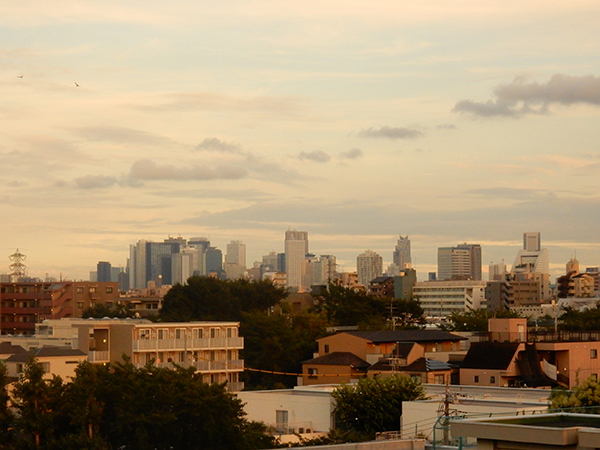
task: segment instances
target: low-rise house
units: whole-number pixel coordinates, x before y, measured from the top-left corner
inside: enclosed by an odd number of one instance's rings
[[[334,384],[355,382],[360,378],[365,376],[370,364],[352,353],[348,352],[333,352],[302,362],[302,386],[335,383]]]
[[[23,372],[28,363],[34,360],[41,365],[45,373],[45,377],[50,378],[55,375],[60,377],[64,380],[74,377],[77,366],[82,362],[87,360],[87,355],[82,351],[78,349],[71,349],[56,347],[43,347],[38,349],[16,353],[7,358],[5,362],[9,378],[18,378]]]

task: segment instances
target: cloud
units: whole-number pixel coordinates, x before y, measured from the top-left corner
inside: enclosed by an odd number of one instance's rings
[[[463,192],[468,195],[472,195],[483,198],[492,199],[502,199],[525,200],[529,200],[543,198],[556,198],[556,194],[548,190],[521,188],[499,187],[495,187],[493,188],[488,188],[470,189]]]
[[[105,141],[124,144],[141,144],[154,146],[167,145],[171,145],[175,142],[170,139],[150,133],[144,131],[120,127],[115,127],[105,126],[103,127],[86,127],[75,130],[76,134],[90,141]]]
[[[110,176],[104,176],[100,175],[96,176],[90,175],[86,175],[88,176],[77,178],[74,180],[77,187],[81,189],[102,189],[106,188],[111,187],[117,183],[117,178]]]
[[[342,151],[339,155],[340,158],[345,159],[357,159],[362,157],[363,155],[363,151],[358,148],[353,148],[347,151],[343,152]]]
[[[600,105],[600,78],[592,75],[578,77],[561,74],[555,74],[546,83],[530,82],[522,77],[516,78],[513,82],[497,86],[493,92],[493,98],[483,102],[478,102],[470,100],[462,100],[457,102],[452,111],[482,117],[493,117],[497,116],[512,117],[518,117],[528,114],[540,114],[547,113],[551,105],[558,104],[568,106],[580,104]]]
[[[358,133],[359,136],[365,138],[377,138],[400,139],[412,139],[421,137],[425,136],[423,132],[414,128],[396,127],[384,126],[378,129],[371,128],[363,130]]]
[[[452,124],[441,124],[436,126],[436,128],[439,130],[452,130],[457,129],[456,125]]]
[[[138,160],[131,166],[129,176],[135,180],[171,180],[175,181],[196,180],[233,179],[239,179],[247,177],[247,170],[240,166],[222,164],[213,169],[206,166],[195,166],[178,167],[169,164],[159,165],[153,161],[149,160]]]
[[[231,153],[241,153],[240,145],[238,144],[226,142],[214,137],[210,138],[206,138],[199,144],[194,148],[197,150],[208,150],[224,152]]]
[[[301,152],[297,157],[301,160],[310,160],[316,162],[323,163],[330,162],[331,156],[324,152],[320,150],[316,150],[311,152]]]

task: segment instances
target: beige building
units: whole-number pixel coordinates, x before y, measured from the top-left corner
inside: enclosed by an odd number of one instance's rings
[[[75,376],[75,370],[80,363],[87,360],[86,354],[82,350],[54,347],[44,347],[26,352],[18,352],[8,357],[5,362],[9,378],[18,378],[23,372],[25,367],[30,363],[33,358],[40,364],[44,370],[46,378],[51,378],[55,375],[60,376],[64,381]]]

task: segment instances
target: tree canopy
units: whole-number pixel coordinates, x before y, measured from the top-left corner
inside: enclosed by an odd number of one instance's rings
[[[517,318],[522,316],[518,312],[502,309],[494,311],[490,311],[483,309],[477,309],[479,310],[458,311],[454,311],[447,317],[447,321],[439,326],[442,330],[452,332],[459,331],[488,332],[488,319],[493,318]]]
[[[563,388],[557,388],[553,389],[550,395],[551,409],[568,409],[572,412],[591,413],[596,413],[600,412],[600,384],[596,377],[591,377],[576,385],[572,390],[567,390]]]
[[[245,279],[231,280],[222,280],[212,277],[203,277],[195,276],[188,279],[185,284],[175,284],[164,297],[162,307],[159,314],[161,320],[167,322],[202,320],[229,321],[240,321],[243,313],[259,311],[264,312],[276,305],[288,295],[286,289],[275,287],[271,281],[250,281]]]
[[[65,450],[126,448],[134,450],[173,449],[249,450],[275,447],[276,441],[266,433],[263,425],[247,421],[240,400],[226,391],[224,385],[202,383],[201,376],[192,369],[179,368],[175,370],[159,368],[149,365],[143,368],[136,368],[128,361],[110,366],[99,366],[84,362],[79,365],[72,381],[65,383],[58,377],[46,379],[41,364],[34,361],[25,368],[22,379],[17,384],[13,393],[13,406],[17,413],[8,420],[12,422],[10,437],[6,433],[4,419],[0,416],[0,433],[5,432],[0,448],[8,450],[39,449]],[[6,402],[0,406],[0,413]]]
[[[579,331],[600,330],[600,301],[592,308],[588,308],[581,311],[569,306],[564,308],[564,312],[559,317],[559,329],[566,331]]]
[[[425,391],[419,382],[410,377],[404,376],[391,376],[383,378],[363,378],[355,385],[343,385],[337,388],[331,393],[335,403],[334,412],[337,426],[343,431],[349,431],[355,433],[359,440],[372,440],[377,432],[398,430],[400,418],[402,411],[402,402],[416,400],[425,399]]]

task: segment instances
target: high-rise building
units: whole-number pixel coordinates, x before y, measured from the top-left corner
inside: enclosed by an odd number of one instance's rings
[[[438,280],[482,280],[481,246],[478,244],[468,244],[464,243],[454,247],[446,247],[438,248]]]
[[[227,278],[232,280],[241,278],[245,275],[246,269],[246,246],[239,240],[237,241],[231,241],[227,246],[227,252],[225,258],[225,269]]]
[[[523,236],[523,249],[519,251],[512,266],[511,273],[516,274],[525,274],[530,279],[534,279],[540,282],[542,300],[550,297],[549,257],[548,250],[541,247],[541,232],[526,232]]]
[[[399,234],[399,238],[397,244],[393,253],[393,264],[398,265],[398,270],[402,270],[406,268],[410,268],[412,263],[411,258],[411,254],[410,241],[407,234],[406,238]]]
[[[359,284],[367,287],[373,279],[382,275],[383,265],[382,256],[371,250],[367,250],[363,253],[358,255],[357,260],[357,271]]]
[[[112,279],[112,275],[111,271],[112,267],[110,262],[100,261],[97,265],[97,282],[109,282],[113,281]]]
[[[152,281],[162,284],[172,284],[172,255],[179,252],[182,245],[184,245],[185,240],[180,237],[178,238],[168,238],[164,242],[160,243],[142,240],[137,243],[130,246],[129,270],[130,284],[130,289],[141,289],[146,288],[148,282]]]
[[[222,251],[215,247],[209,247],[204,254],[204,266],[206,270],[206,275],[217,275],[220,279],[223,275],[223,258]]]
[[[503,259],[502,263],[495,264],[491,263],[488,267],[488,277],[489,281],[498,281],[502,280],[507,272],[506,264],[505,264]]]
[[[179,252],[172,255],[172,270],[171,281],[173,285],[177,283],[184,284],[198,270],[199,264],[199,249],[193,246],[181,246]]]
[[[286,283],[288,288],[302,292],[307,286],[303,286],[303,269],[305,256],[308,254],[308,232],[304,231],[288,230],[285,234],[285,257]]]

